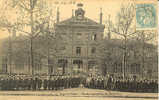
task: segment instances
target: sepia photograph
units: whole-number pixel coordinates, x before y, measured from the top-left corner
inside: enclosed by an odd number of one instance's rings
[[[158,14],[159,0],[0,0],[0,79],[0,100],[157,100],[158,98],[158,29],[159,31],[158,22]]]

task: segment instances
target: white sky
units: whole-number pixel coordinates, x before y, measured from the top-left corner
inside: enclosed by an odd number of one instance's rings
[[[72,15],[72,9],[76,9],[77,7],[77,3],[79,3],[79,2],[84,4],[83,9],[84,7],[85,12],[85,16],[98,22],[99,22],[99,18],[100,8],[102,8],[103,16],[103,22],[104,24],[108,17],[108,15],[111,15],[111,18],[114,22],[117,13],[120,9],[121,5],[129,2],[130,1],[138,1],[143,2],[143,0],[51,0],[47,0],[47,1],[49,5],[49,7],[53,9],[52,16],[54,16],[54,19],[56,19],[56,11],[57,7],[59,7],[60,15],[60,21],[64,20],[65,19],[70,18]],[[8,36],[8,32],[6,31],[4,31],[0,30],[0,38],[4,38]],[[7,13],[8,15],[10,20],[16,20],[13,13],[16,13],[11,11]],[[4,2],[8,0],[0,0],[0,7],[6,6],[8,4]],[[4,14],[2,13],[4,12],[5,8],[4,8],[0,10],[0,16]],[[75,4],[70,4],[69,5],[70,1],[76,1]],[[67,4],[66,5],[62,4],[63,2],[63,1]],[[60,4],[55,4],[55,2],[57,2]],[[149,0],[144,0],[145,1],[151,1]]]
[[[117,0],[119,1],[113,0],[104,0],[106,1],[102,0],[79,0],[79,2],[76,0],[48,0],[49,7],[53,9],[52,16],[54,16],[54,19],[56,19],[56,13],[57,7],[59,7],[60,15],[60,21],[64,20],[71,17],[72,15],[72,9],[77,9],[77,3],[82,3],[85,5],[83,7],[85,11],[85,16],[90,18],[91,19],[96,20],[94,21],[99,22],[99,18],[100,8],[102,8],[103,16],[103,24],[107,18],[109,14],[113,17],[111,18],[114,19],[117,12],[118,11],[120,10],[120,6],[122,2],[127,0]],[[16,13],[13,11],[8,11],[7,13],[7,17],[8,15],[9,20],[14,21],[17,19],[14,14]],[[0,6],[3,7],[4,8],[0,11],[0,15],[3,15],[4,14],[4,10],[6,11],[4,7],[2,6],[6,6],[8,4],[4,1],[6,0],[2,1],[0,0]],[[6,31],[1,31],[0,29],[0,38],[3,38],[8,36],[8,32]],[[76,1],[75,3],[76,4],[70,4],[69,5],[70,1]],[[63,1],[67,4],[65,6],[63,3],[62,5]],[[60,4],[55,4],[55,2],[57,2]]]

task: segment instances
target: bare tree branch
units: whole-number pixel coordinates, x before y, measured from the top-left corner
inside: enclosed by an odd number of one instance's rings
[[[21,4],[19,4],[19,6],[29,12],[31,11],[22,0]]]

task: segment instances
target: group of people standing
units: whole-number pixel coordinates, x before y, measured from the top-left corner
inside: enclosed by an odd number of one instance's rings
[[[1,78],[0,81],[0,89],[3,90],[59,90],[69,88],[74,88],[79,87],[80,84],[83,84],[83,82],[82,82],[84,78],[76,76],[53,76],[45,78],[33,77],[16,77],[12,78],[14,77]]]
[[[76,88],[80,86],[82,87],[94,89],[112,90],[119,91],[138,92],[157,92],[158,90],[158,81],[156,80],[139,80],[131,78],[124,79],[122,78],[116,78],[111,76],[105,77],[107,76],[89,76],[85,77],[81,76],[50,76],[46,78],[38,77],[10,77],[0,78],[0,90],[60,90],[70,88]]]
[[[109,76],[111,77],[91,77],[86,80],[86,87],[96,89],[112,90],[118,91],[133,92],[158,92],[158,81],[156,80],[141,79],[131,78],[126,78],[126,79],[115,77]]]

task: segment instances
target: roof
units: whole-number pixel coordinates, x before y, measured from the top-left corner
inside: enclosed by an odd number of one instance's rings
[[[97,22],[90,19],[86,17],[85,17],[81,19],[76,18],[78,17],[72,17],[70,18],[65,20],[55,24],[58,25],[62,25],[75,26],[90,26],[103,27],[104,29],[104,25],[97,23]]]

